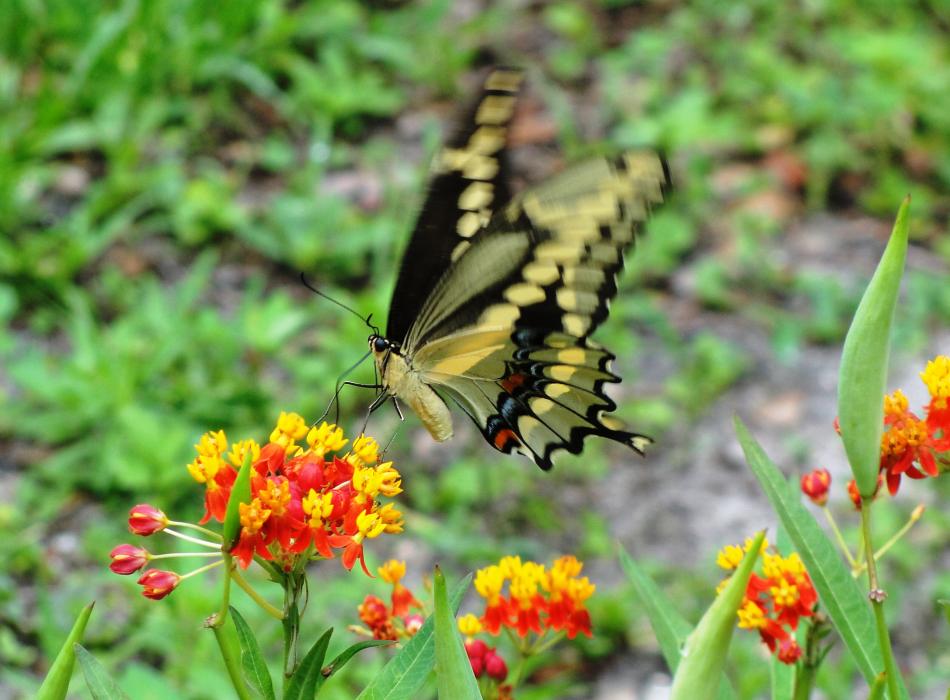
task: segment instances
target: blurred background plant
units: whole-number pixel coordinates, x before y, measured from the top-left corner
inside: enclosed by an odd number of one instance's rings
[[[845,470],[831,425],[838,346],[903,195],[913,194],[912,242],[894,365],[907,373],[949,342],[950,28],[937,3],[595,1],[576,3],[238,0],[221,6],[172,0],[89,2],[6,0],[0,11],[0,528],[0,694],[29,696],[78,609],[93,593],[101,607],[85,637],[88,646],[144,697],[219,698],[227,686],[210,639],[195,636],[193,620],[208,613],[217,590],[191,586],[149,611],[107,575],[105,558],[130,497],[189,508],[192,486],[184,470],[194,442],[209,428],[243,431],[273,421],[281,408],[319,416],[339,374],[363,352],[366,328],[299,285],[300,270],[329,292],[382,321],[402,247],[420,199],[428,161],[452,112],[490,62],[521,64],[529,71],[529,92],[516,126],[515,170],[522,181],[534,181],[584,153],[652,143],[670,155],[677,190],[633,255],[611,318],[597,338],[618,354],[620,414],[660,443],[644,463],[598,444],[544,476],[528,463],[498,456],[458,416],[458,437],[446,446],[432,445],[413,418],[375,417],[374,434],[392,434],[406,485],[407,537],[391,552],[421,572],[436,558],[447,568],[475,570],[509,552],[542,561],[572,551],[584,558],[599,595],[590,602],[596,635],[556,651],[558,697],[596,697],[614,687],[647,687],[664,668],[649,629],[612,556],[617,537],[679,601],[709,588],[717,545],[761,526],[768,508],[739,468],[729,419],[740,410],[790,475],[819,465]],[[933,671],[950,646],[932,601],[950,597],[944,546],[949,514],[936,507],[915,531],[915,546],[890,557],[888,581],[902,581],[898,631],[914,698],[943,687]],[[340,610],[340,625],[368,591],[344,576],[311,594],[311,604]],[[327,697],[349,698],[375,670],[370,654],[326,685]],[[734,684],[743,697],[755,697],[767,683],[767,665],[746,664]],[[846,663],[824,665],[821,687],[848,695],[855,669]],[[342,424],[352,432],[370,399],[354,392],[344,397]],[[902,522],[915,503],[898,501],[881,508],[881,528]],[[761,650],[751,641],[735,653],[759,660]],[[804,423],[828,426],[824,432],[797,430]],[[945,482],[929,498],[950,495]]]

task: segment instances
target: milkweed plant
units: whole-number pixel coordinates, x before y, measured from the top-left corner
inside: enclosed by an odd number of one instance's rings
[[[546,564],[508,555],[464,578],[449,592],[441,569],[425,579],[424,591],[405,586],[406,562],[391,559],[372,572],[364,551],[380,538],[398,536],[406,526],[397,501],[403,490],[402,477],[391,461],[383,461],[377,441],[363,434],[350,441],[339,426],[323,423],[311,427],[296,413],[282,413],[264,445],[249,439],[231,442],[222,430],[203,434],[187,471],[204,489],[204,514],[198,524],[174,520],[153,504],[139,504],[129,511],[129,530],[138,537],[174,537],[183,551],[157,554],[139,542],[118,544],[109,553],[111,571],[135,578],[143,596],[159,602],[193,578],[220,571],[221,605],[206,618],[238,698],[314,698],[328,679],[359,653],[379,645],[392,657],[358,697],[417,698],[433,674],[440,700],[515,698],[532,673],[529,660],[560,642],[597,634],[587,603],[596,590],[576,556],[564,555]],[[844,490],[860,523],[860,542],[850,545],[827,505],[832,489],[831,471],[820,467],[790,482],[766,454],[739,417],[735,419],[737,437],[747,461],[779,518],[781,528],[772,541],[762,531],[739,544],[724,543],[715,563],[726,572],[701,620],[692,625],[621,546],[618,559],[648,616],[673,677],[673,700],[737,697],[724,671],[734,628],[756,635],[769,658],[773,699],[806,700],[816,689],[816,675],[832,645],[839,639],[861,673],[870,698],[909,698],[887,624],[888,589],[876,565],[924,515],[919,505],[900,529],[884,536],[872,527],[876,501],[898,495],[904,479],[931,480],[950,470],[950,357],[938,354],[919,373],[930,399],[915,411],[901,389],[885,393],[890,332],[906,255],[909,199],[904,201],[882,258],[856,312],[843,346],[835,430],[843,443],[853,477]],[[313,625],[320,614],[306,609],[308,585],[333,561],[367,583],[365,599],[351,614],[350,643],[328,662],[329,628],[306,653],[297,648],[303,625]],[[83,610],[41,687],[41,698],[64,698],[76,660],[95,697],[127,697],[80,642],[92,605]],[[254,633],[228,598],[235,584],[282,627],[284,653],[280,670],[269,669]],[[282,591],[282,605],[269,603],[244,574],[255,565]],[[473,587],[482,603],[479,609],[460,614],[459,607],[467,588]]]

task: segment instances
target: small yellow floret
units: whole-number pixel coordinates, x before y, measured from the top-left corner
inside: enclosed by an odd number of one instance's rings
[[[383,581],[392,584],[396,584],[400,582],[405,575],[406,571],[406,561],[391,559],[378,568],[377,570]]]
[[[345,446],[348,441],[344,436],[343,430],[337,426],[323,421],[319,426],[312,428],[306,436],[306,441],[312,452],[318,456],[322,457],[331,452],[337,452]]]
[[[925,369],[920,375],[926,386],[932,398],[936,400],[936,407],[941,410],[946,409],[950,398],[950,356],[938,355],[933,360],[929,361]]]
[[[477,571],[474,580],[474,586],[477,592],[491,604],[498,599],[505,582],[505,577],[501,569],[498,565],[491,565]]]
[[[478,618],[473,614],[469,613],[462,617],[458,621],[458,627],[460,632],[467,637],[471,637],[481,632],[482,630],[482,625]]]
[[[737,612],[738,620],[739,618],[738,627],[745,629],[760,629],[766,625],[766,619],[764,613],[760,607],[752,601],[746,600]]]
[[[735,545],[727,545],[718,553],[716,561],[717,565],[728,571],[736,569],[741,562],[744,555],[743,549]]]

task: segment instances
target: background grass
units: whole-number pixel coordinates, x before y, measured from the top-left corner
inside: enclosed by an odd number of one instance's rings
[[[923,348],[950,317],[950,235],[950,28],[938,2],[677,2],[489,3],[236,0],[223,5],[172,0],[79,1],[1,0],[0,5],[0,320],[0,668],[0,692],[30,694],[81,602],[98,598],[88,645],[141,697],[222,698],[227,684],[208,637],[196,631],[218,591],[211,582],[190,582],[161,605],[138,600],[132,585],[105,572],[105,552],[124,538],[124,512],[134,502],[155,501],[180,518],[200,516],[200,495],[183,468],[200,433],[211,428],[263,439],[281,408],[316,418],[328,402],[335,378],[364,351],[363,323],[310,295],[296,280],[300,271],[349,304],[383,319],[399,256],[421,195],[428,160],[446,122],[486,64],[502,62],[526,66],[532,86],[519,166],[526,178],[548,174],[556,161],[648,143],[670,154],[678,189],[628,266],[628,280],[599,339],[623,357],[661,357],[663,381],[650,380],[651,359],[625,364],[625,380],[648,388],[623,402],[620,413],[657,438],[700,418],[737,381],[755,376],[755,362],[736,337],[716,326],[690,327],[667,301],[687,294],[697,308],[766,331],[773,355],[789,362],[811,346],[839,344],[860,292],[863,273],[788,265],[773,255],[796,220],[826,216],[891,218],[905,193],[912,193],[914,249],[898,331],[904,352]],[[594,445],[547,477],[486,449],[469,431],[448,446],[432,446],[411,417],[390,450],[407,479],[408,533],[387,551],[417,564],[416,579],[433,558],[461,573],[509,551],[544,559],[565,550],[601,562],[612,560],[612,523],[596,502],[570,503],[609,474],[618,453]],[[555,654],[564,671],[528,697],[587,697],[602,670],[627,653],[656,659],[642,615],[622,585],[603,585],[594,603],[596,638]],[[310,615],[342,630],[364,595],[380,587],[324,565],[312,590]],[[693,569],[656,564],[656,574],[691,615],[701,608],[716,574],[705,563]],[[386,654],[372,651],[326,688],[330,697],[350,698]],[[934,687],[935,645],[913,667],[919,692]],[[761,693],[768,671],[762,664],[736,681],[748,698]],[[369,397],[346,396],[343,424],[356,431]],[[824,670],[826,687],[848,690],[851,670],[845,665]],[[926,559],[926,550],[903,555],[896,568],[912,578]],[[396,429],[391,416],[372,426],[382,440]],[[277,654],[277,632],[256,619],[270,649]],[[948,592],[947,575],[936,574],[932,590]],[[738,653],[758,658],[753,642]]]

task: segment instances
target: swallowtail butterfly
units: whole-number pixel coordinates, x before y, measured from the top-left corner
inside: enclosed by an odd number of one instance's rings
[[[550,469],[555,450],[580,453],[585,436],[593,435],[615,440],[641,453],[649,438],[624,429],[617,419],[604,415],[617,407],[604,392],[605,383],[621,381],[609,368],[613,355],[588,338],[606,317],[624,255],[653,207],[661,202],[669,180],[665,163],[655,152],[637,151],[583,161],[514,196],[507,182],[505,148],[522,75],[519,70],[498,68],[487,76],[479,99],[435,158],[427,196],[403,258],[391,302],[386,335],[372,333],[368,342],[381,378],[382,398],[395,397],[410,406],[437,442],[452,437],[451,414],[443,397],[452,399],[475,422],[488,442],[500,452],[529,455],[544,470]]]

